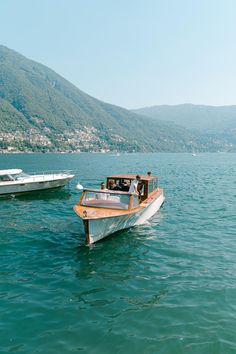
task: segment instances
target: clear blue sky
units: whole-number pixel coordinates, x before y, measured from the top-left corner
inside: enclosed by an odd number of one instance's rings
[[[230,0],[33,0],[0,0],[0,43],[30,58],[46,65],[73,83],[82,90],[99,99],[128,108],[135,108],[153,105],[186,103],[218,105],[236,104],[236,0]]]

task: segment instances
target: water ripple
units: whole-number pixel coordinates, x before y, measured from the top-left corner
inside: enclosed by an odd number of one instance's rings
[[[0,351],[4,353],[69,353],[73,352],[96,353],[181,353],[196,354],[235,353],[236,289],[236,244],[235,231],[236,227],[235,204],[235,154],[201,154],[193,159],[190,154],[146,154],[121,155],[119,159],[103,154],[55,155],[39,155],[0,156],[0,164],[10,168],[17,164],[28,170],[51,168],[52,161],[56,169],[66,168],[74,170],[76,176],[69,189],[60,190],[14,198],[0,198],[1,229],[0,234],[0,296],[2,309],[0,323],[1,336]],[[126,230],[90,247],[85,246],[82,226],[72,209],[79,196],[75,186],[79,180],[83,185],[96,186],[107,175],[122,171],[134,173],[143,170],[143,160],[146,164],[145,169],[158,173],[166,192],[166,202],[160,212],[146,224],[132,229]]]

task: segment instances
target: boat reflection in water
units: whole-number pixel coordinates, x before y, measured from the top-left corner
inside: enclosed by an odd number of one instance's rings
[[[106,189],[95,189],[85,188],[77,205],[74,206],[74,211],[83,221],[86,237],[86,242],[89,244],[96,242],[117,231],[145,223],[149,219],[159,210],[165,199],[163,189],[158,187],[158,176],[141,175],[138,185],[138,193],[131,193],[125,190],[129,189],[130,184],[135,180],[136,175],[130,174],[116,175],[107,177],[106,182]],[[107,188],[114,186],[112,190]]]

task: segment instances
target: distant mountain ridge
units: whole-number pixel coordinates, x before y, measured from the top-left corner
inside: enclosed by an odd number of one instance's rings
[[[211,106],[205,105],[183,104],[178,105],[163,105],[147,107],[142,108],[133,110],[133,112],[147,116],[159,120],[163,120],[167,122],[173,122],[184,127],[188,129],[193,129],[198,130],[202,132],[208,132],[215,133],[224,130],[232,129],[236,128],[236,105],[226,106]]]
[[[0,149],[31,151],[125,151],[129,152],[142,151],[165,151],[169,152],[198,151],[216,151],[220,144],[196,131],[191,131],[172,122],[140,115],[120,107],[103,102],[86,94],[68,81],[47,67],[34,61],[28,59],[19,53],[0,45]]]
[[[223,151],[236,152],[236,105],[226,106],[209,106],[203,105],[183,104],[181,105],[174,105],[172,106],[166,105],[147,107],[133,110],[135,113],[147,116],[153,119],[160,120],[171,123],[172,122],[187,129],[193,133],[197,133],[200,134],[202,139],[208,142],[208,151]]]

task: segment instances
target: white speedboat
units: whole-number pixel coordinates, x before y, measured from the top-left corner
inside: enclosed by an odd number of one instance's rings
[[[117,175],[107,177],[106,184],[106,189],[84,189],[78,204],[74,206],[74,210],[79,217],[83,220],[87,243],[90,244],[94,243],[117,231],[137,225],[143,224],[155,214],[161,206],[165,199],[163,189],[158,187],[158,177],[154,176],[142,175],[138,185],[139,194],[131,193],[127,192],[128,187],[135,178],[135,175],[125,174],[127,175]],[[108,189],[110,185],[117,186],[114,188],[120,190],[112,190]]]
[[[47,172],[31,174],[26,174],[20,169],[10,169],[8,170],[0,170],[0,195],[10,194],[14,194],[23,193],[48,189],[62,187],[75,176],[68,171],[56,172]]]

